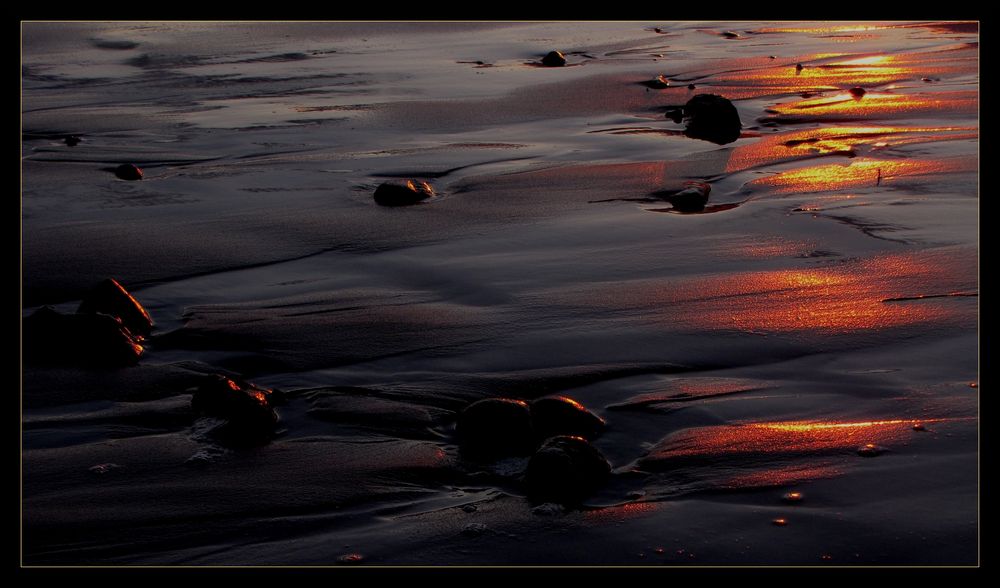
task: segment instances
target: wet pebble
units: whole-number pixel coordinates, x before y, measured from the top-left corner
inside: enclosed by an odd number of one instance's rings
[[[801,492],[795,491],[790,492],[786,493],[781,497],[784,502],[793,503],[801,502],[804,498],[804,496]]]
[[[849,90],[849,92],[852,96],[856,98],[861,98],[867,93],[865,89],[861,87],[854,87]]]
[[[584,498],[603,484],[610,474],[611,466],[606,458],[586,440],[581,437],[561,435],[547,439],[530,460],[525,474],[525,483],[530,497],[535,500],[551,501],[563,503],[574,503]]]
[[[464,512],[469,513],[476,512],[478,509],[476,505],[472,504],[466,504],[461,507],[461,508]]]
[[[658,75],[657,77],[651,80],[644,81],[639,83],[645,86],[654,89],[664,89],[670,86],[669,80],[662,75]]]
[[[433,188],[426,182],[415,180],[408,180],[396,182],[386,182],[378,186],[373,195],[375,202],[382,206],[406,206],[416,204],[435,195]]]
[[[722,33],[721,32],[721,36],[728,39],[733,39],[740,38],[740,35],[738,33],[731,31],[726,31]]]
[[[104,475],[116,470],[120,469],[124,467],[118,464],[112,463],[102,463],[90,467],[87,470],[95,474]]]
[[[886,452],[886,449],[877,445],[869,443],[857,449],[857,455],[864,457],[873,457],[881,455]]]
[[[486,525],[482,523],[471,523],[464,526],[461,532],[463,536],[473,537],[477,537],[483,535],[488,530]]]
[[[926,426],[921,423],[916,423],[912,425],[912,430],[920,432],[926,432],[927,430]]]
[[[685,188],[674,194],[667,197],[675,209],[684,212],[697,212],[703,210],[708,201],[711,190],[711,185],[704,182],[698,182],[690,181],[685,183]]]
[[[142,179],[144,174],[142,170],[133,164],[120,164],[115,170],[115,175],[119,178],[125,180],[133,181]]]
[[[567,61],[564,55],[559,51],[554,51],[550,52],[542,58],[541,63],[547,67],[560,67],[566,65]]]
[[[82,139],[78,136],[70,135],[65,137],[64,141],[66,145],[71,147],[75,146],[80,143]]]
[[[787,520],[783,518],[776,518],[771,521],[773,525],[778,526],[786,526],[787,524]]]
[[[345,564],[359,564],[363,562],[364,558],[363,554],[355,553],[351,553],[345,554],[337,558],[338,563]]]
[[[801,72],[804,68],[802,64],[801,63],[797,63],[799,64],[796,64],[795,68],[797,72]]]

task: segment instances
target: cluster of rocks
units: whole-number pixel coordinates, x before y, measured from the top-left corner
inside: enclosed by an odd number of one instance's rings
[[[489,398],[472,403],[459,416],[456,431],[463,453],[474,459],[487,460],[513,456],[531,455],[523,479],[528,496],[533,500],[572,503],[580,501],[602,485],[611,472],[611,464],[589,441],[600,435],[606,427],[605,421],[574,400],[564,396],[552,396],[537,399],[531,402],[510,398]]]

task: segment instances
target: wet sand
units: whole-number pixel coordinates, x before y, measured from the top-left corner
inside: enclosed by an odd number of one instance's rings
[[[979,560],[978,405],[978,29],[974,23],[617,23],[127,24],[27,23],[23,29],[23,316],[46,304],[72,313],[90,287],[111,275],[126,285],[157,323],[138,366],[116,369],[27,364],[22,370],[23,560],[25,564],[425,565],[498,564],[701,565],[975,565]],[[576,508],[531,502],[520,479],[527,458],[480,462],[461,453],[453,427],[461,409],[481,398],[569,395],[608,421],[608,430],[593,442],[615,467],[610,481]],[[192,392],[206,374],[232,374],[285,393],[276,438],[257,447],[230,447],[208,434],[213,422],[191,410]],[[691,138],[663,112],[703,92],[733,99],[744,127],[739,140],[723,146]],[[415,206],[384,208],[371,199],[378,184],[401,177],[428,181],[438,194]],[[681,189],[688,180],[713,186],[705,211],[684,214],[655,193]],[[142,181],[123,181],[109,171],[126,162],[144,169]],[[537,67],[553,48],[566,54],[567,67]],[[641,85],[660,74],[671,82],[664,90]]]

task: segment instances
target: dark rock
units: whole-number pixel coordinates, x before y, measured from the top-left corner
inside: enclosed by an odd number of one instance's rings
[[[76,145],[80,143],[81,139],[80,137],[72,135],[68,135],[70,136],[66,136],[64,140],[66,145],[71,147]]]
[[[141,180],[143,177],[143,170],[132,164],[123,164],[115,168],[115,175],[119,178],[125,180]]]
[[[199,414],[226,420],[224,424],[213,432],[216,436],[235,443],[253,443],[269,439],[277,423],[277,415],[274,411],[269,397],[270,391],[220,375],[207,376],[205,381],[197,388],[192,397],[192,409]]]
[[[665,117],[672,120],[676,123],[681,123],[683,119],[684,112],[683,107],[677,106],[673,106],[671,107],[667,107],[665,111]]]
[[[403,206],[416,204],[435,195],[433,188],[426,182],[414,180],[408,180],[404,182],[387,182],[380,185],[374,192],[374,199],[377,204],[384,206]]]
[[[456,432],[462,444],[463,451],[472,455],[489,458],[494,457],[529,454],[535,448],[535,437],[532,425],[531,414],[527,403],[521,400],[506,398],[491,398],[475,402],[464,409],[459,418]]]
[[[720,34],[725,38],[730,39],[740,38],[740,35],[738,33],[730,31],[726,31]]]
[[[551,51],[542,58],[541,62],[544,66],[551,67],[560,67],[566,65],[567,61],[564,55],[558,51]]]
[[[640,82],[640,84],[653,89],[664,89],[670,86],[669,81],[662,75],[658,75],[657,77],[651,80]]]
[[[849,92],[852,96],[856,98],[862,98],[866,93],[866,89],[859,87],[854,87],[849,90]]]
[[[691,98],[684,106],[684,115],[688,122],[685,131],[686,136],[719,144],[731,143],[739,138],[741,129],[741,123],[737,109],[727,98],[714,94],[700,94]]]
[[[104,314],[62,314],[50,307],[43,307],[23,321],[24,358],[26,362],[38,364],[64,364],[109,367],[121,367],[135,364],[144,350],[117,318]]]
[[[123,326],[135,337],[140,338],[149,335],[152,329],[153,322],[146,310],[120,283],[112,278],[103,281],[93,288],[83,299],[77,311],[79,313],[102,313],[118,318]]]
[[[580,501],[602,485],[611,473],[611,466],[605,457],[584,438],[572,436],[556,436],[547,440],[530,459],[525,475],[525,482],[529,498],[533,500],[547,502],[574,503]]]
[[[857,449],[857,455],[864,457],[873,457],[881,455],[886,452],[886,449],[877,445],[869,443]]]
[[[802,64],[801,63],[797,63],[799,64],[796,64],[795,68],[797,72],[801,72],[804,68]]]
[[[708,201],[711,190],[711,185],[704,182],[696,182],[690,181],[685,183],[685,188],[678,192],[667,197],[675,209],[684,212],[697,212],[703,210]]]
[[[688,87],[689,90],[693,90],[696,89],[696,88],[695,84],[689,84]]]
[[[532,421],[535,432],[539,437],[544,438],[560,435],[570,435],[582,437],[586,439],[594,439],[602,433],[606,425],[604,420],[573,399],[563,396],[553,396],[536,399],[530,405]]]

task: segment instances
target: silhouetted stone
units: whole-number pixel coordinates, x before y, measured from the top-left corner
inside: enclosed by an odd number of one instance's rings
[[[535,437],[532,425],[531,414],[527,403],[521,400],[506,398],[491,398],[475,402],[464,409],[459,418],[456,432],[461,442],[463,451],[475,456],[492,457],[529,454],[535,446]]]
[[[729,100],[721,96],[713,94],[700,94],[691,98],[684,106],[684,117],[688,120],[684,135],[689,137],[708,141],[718,144],[726,144],[734,141],[740,137],[741,123],[737,109]]]
[[[119,178],[125,180],[141,180],[143,177],[143,170],[132,164],[122,164],[115,169],[115,175]]]
[[[669,80],[662,75],[658,75],[655,79],[638,82],[647,87],[654,89],[664,89],[670,87]]]
[[[80,143],[81,139],[79,136],[70,135],[65,137],[64,141],[66,145],[71,147],[76,145]]]
[[[530,403],[531,416],[535,432],[541,439],[557,435],[571,435],[591,439],[595,438],[602,433],[606,425],[604,420],[573,399],[563,396],[551,396],[537,399]]]
[[[708,201],[711,190],[711,185],[704,182],[691,182],[685,182],[685,188],[678,192],[667,197],[675,209],[684,212],[697,212],[703,210]]]
[[[566,503],[574,503],[580,501],[602,485],[611,473],[611,466],[605,457],[584,438],[573,436],[556,436],[547,440],[530,459],[525,474],[525,482],[528,495],[532,500]]]
[[[62,314],[50,307],[42,307],[23,321],[24,355],[26,362],[36,364],[77,365],[108,367],[120,367],[136,364],[143,351],[142,346],[134,339],[117,318],[104,314]]]
[[[861,87],[854,87],[849,90],[849,92],[852,96],[856,98],[861,98],[866,94],[866,90]]]
[[[551,51],[542,58],[541,62],[544,66],[551,67],[560,67],[566,65],[567,61],[564,55],[558,51]]]
[[[267,440],[273,433],[277,420],[277,415],[274,411],[269,397],[271,392],[225,376],[217,375],[207,377],[194,393],[192,399],[192,409],[201,414],[226,420],[226,423],[213,432],[216,436],[228,441],[239,443],[249,443]]]
[[[384,206],[404,206],[418,203],[435,195],[433,188],[426,182],[414,180],[408,180],[404,182],[387,182],[380,185],[374,192],[374,199],[377,204]]]
[[[77,313],[102,313],[118,318],[123,326],[134,336],[141,337],[148,336],[153,326],[153,322],[148,313],[136,299],[118,282],[113,277],[103,281],[93,288],[83,299],[78,309]]]
[[[728,39],[733,39],[740,38],[740,35],[738,33],[730,31],[726,31],[722,33],[721,32],[721,36]]]

